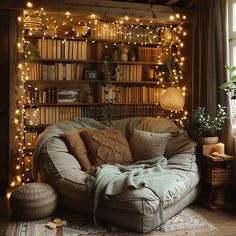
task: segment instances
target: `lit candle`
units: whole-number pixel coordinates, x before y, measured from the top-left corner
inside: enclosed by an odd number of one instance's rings
[[[220,154],[224,154],[224,144],[220,142],[221,143],[217,143],[215,147],[215,151],[219,153]]]

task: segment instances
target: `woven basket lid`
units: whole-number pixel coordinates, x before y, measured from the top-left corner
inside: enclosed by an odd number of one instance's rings
[[[12,214],[16,217],[20,219],[25,219],[34,220],[43,218],[50,215],[56,209],[57,203],[57,196],[56,192],[53,187],[48,184],[44,183],[28,183],[17,188],[13,191],[10,197],[10,207]]]

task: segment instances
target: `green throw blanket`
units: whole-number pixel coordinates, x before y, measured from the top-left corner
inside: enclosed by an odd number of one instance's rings
[[[160,200],[160,218],[163,222],[162,210],[164,201],[168,191],[172,187],[176,186],[176,182],[178,181],[178,177],[172,170],[167,168],[167,159],[164,157],[157,157],[153,159],[137,162],[129,166],[125,166],[118,164],[106,164],[101,166],[96,169],[95,175],[90,175],[87,179],[86,183],[87,187],[90,192],[94,192],[94,221],[96,222],[95,216],[95,212],[99,202],[101,198],[109,199],[109,197],[119,194],[129,189],[137,189],[142,187],[146,187],[152,190]]]

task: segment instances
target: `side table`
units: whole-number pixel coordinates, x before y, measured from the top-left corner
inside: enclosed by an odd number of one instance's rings
[[[209,152],[204,152],[204,150],[209,150],[209,147],[203,147],[203,151],[202,155],[201,154],[202,161],[203,183],[202,200],[210,209],[214,210],[224,208],[230,206],[229,201],[227,198],[227,192],[229,191],[229,187],[231,183],[232,177],[232,166],[234,157],[226,154],[223,156],[214,156],[208,153]],[[202,146],[208,146],[207,144]]]

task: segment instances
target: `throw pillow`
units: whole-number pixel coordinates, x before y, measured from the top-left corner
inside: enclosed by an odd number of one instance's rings
[[[68,145],[68,147],[69,151],[73,154],[80,164],[81,165],[81,169],[85,171],[90,171],[92,167],[90,163],[86,147],[80,135],[80,133],[85,129],[79,129],[69,132],[65,133],[64,136],[65,141]]]
[[[97,166],[108,163],[120,163],[126,165],[133,163],[133,159],[131,153],[128,142],[126,138],[123,134],[121,130],[117,129],[105,130],[99,130],[85,129],[81,132],[81,136],[87,148],[91,164]]]
[[[167,133],[161,133],[163,134],[158,133],[154,133],[135,129],[131,137],[130,142],[130,147],[132,155],[135,161],[136,162],[142,160],[146,160],[157,157],[158,156],[163,156],[165,151],[166,145],[171,134]]]

